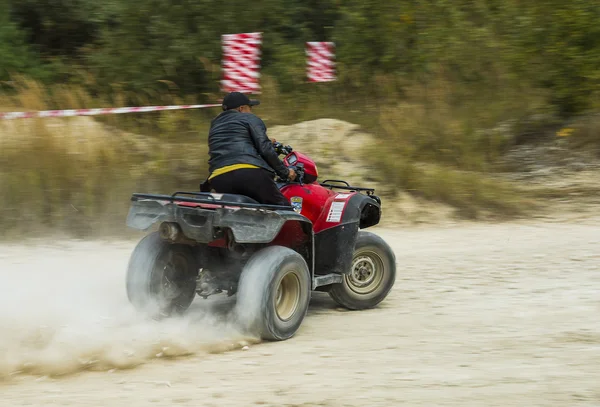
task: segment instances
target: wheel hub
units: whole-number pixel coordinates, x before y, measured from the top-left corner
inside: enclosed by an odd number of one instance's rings
[[[358,294],[364,295],[372,292],[377,289],[383,279],[383,264],[381,258],[375,252],[363,252],[354,258],[351,271],[345,278],[347,284],[350,289]]]
[[[350,276],[350,278],[353,284],[358,287],[363,287],[371,284],[375,277],[376,273],[376,267],[372,259],[366,256],[362,256],[355,259]]]
[[[300,300],[300,281],[295,272],[288,272],[281,280],[277,288],[275,298],[275,307],[277,315],[281,320],[286,321],[292,318],[298,307]]]

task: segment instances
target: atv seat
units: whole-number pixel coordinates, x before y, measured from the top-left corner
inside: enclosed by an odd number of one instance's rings
[[[229,194],[225,193],[223,194],[215,193],[210,194],[215,198],[216,201],[223,201],[235,203],[259,204],[259,202],[247,196],[238,194]]]

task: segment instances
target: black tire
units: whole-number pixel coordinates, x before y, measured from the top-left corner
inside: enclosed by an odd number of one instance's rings
[[[241,326],[250,333],[258,336],[264,340],[285,340],[290,338],[297,332],[307,313],[311,294],[311,284],[310,273],[306,262],[300,254],[288,248],[280,246],[270,246],[255,253],[244,267],[239,280],[235,313],[237,319]],[[277,300],[282,300],[278,307]]]
[[[340,305],[351,310],[359,310],[373,308],[386,298],[395,283],[396,275],[396,267],[395,256],[389,245],[381,237],[369,232],[359,231],[354,251],[350,273],[344,274],[342,283],[333,284],[328,292],[332,299]]]
[[[158,232],[153,232],[142,239],[135,248],[130,258],[126,276],[126,287],[128,299],[137,310],[147,313],[154,317],[162,317],[180,314],[184,313],[190,306],[196,294],[196,280],[198,269],[192,250],[189,246],[178,244],[172,244],[161,239]]]

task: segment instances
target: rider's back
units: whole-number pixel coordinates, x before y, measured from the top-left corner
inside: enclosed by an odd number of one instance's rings
[[[212,120],[208,141],[209,149],[209,172],[211,173],[217,169],[236,164],[248,164],[257,166],[272,172],[273,170],[261,156],[258,151],[252,137],[251,132],[252,127],[259,129],[265,133],[266,127],[261,119],[250,113],[243,113],[233,110],[229,110],[222,113]]]

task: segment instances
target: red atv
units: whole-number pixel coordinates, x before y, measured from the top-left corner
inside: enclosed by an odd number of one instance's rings
[[[395,255],[386,242],[374,234],[359,230],[379,224],[382,202],[373,189],[353,187],[344,181],[332,180],[317,182],[317,167],[310,158],[279,143],[273,143],[278,154],[285,154],[284,163],[299,174],[295,182],[277,182],[292,206],[263,205],[243,195],[191,192],[177,192],[171,195],[133,194],[127,221],[129,227],[147,231],[155,222],[160,224],[159,229],[143,238],[132,253],[127,270],[127,292],[130,302],[140,310],[163,316],[181,313],[188,309],[197,294],[204,298],[216,293],[236,294],[234,316],[244,329],[267,340],[283,340],[292,337],[299,328],[307,312],[312,291],[326,291],[340,305],[353,310],[372,308],[381,302],[390,292],[396,277]]]

